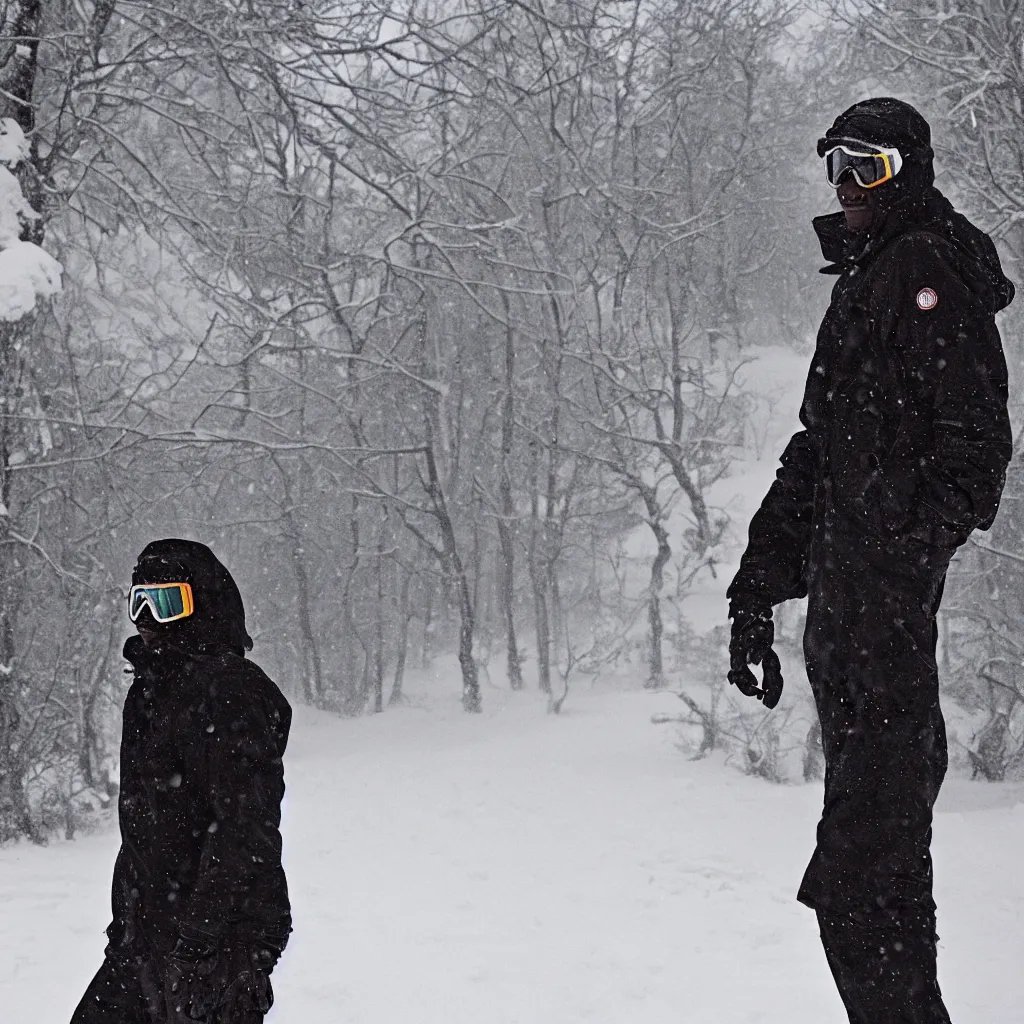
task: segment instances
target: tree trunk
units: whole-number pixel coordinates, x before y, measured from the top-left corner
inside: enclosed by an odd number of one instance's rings
[[[564,618],[560,587],[555,560],[551,560],[546,564],[547,592],[549,596],[549,620],[551,624],[550,631],[554,656],[554,662],[557,666],[558,652],[564,650],[566,624]]]
[[[543,543],[544,525],[540,516],[538,487],[539,481],[538,464],[539,458],[536,443],[531,443],[531,529],[528,550],[528,567],[533,596],[535,621],[535,637],[538,659],[538,685],[542,693],[548,695],[552,694],[551,673],[551,631],[546,586],[547,579],[541,565],[542,556],[538,551],[538,545]]]
[[[432,663],[433,651],[434,609],[434,588],[428,579],[428,584],[424,611],[420,659],[420,665],[423,670],[429,669]]]
[[[506,320],[504,389],[502,403],[501,454],[499,473],[500,513],[498,519],[498,528],[500,551],[500,567],[499,580],[501,612],[503,620],[507,653],[507,673],[511,689],[520,691],[523,687],[522,667],[516,632],[514,608],[515,602],[515,568],[514,505],[511,478],[511,462],[514,441],[515,393],[515,333],[510,324],[510,306],[507,295],[502,291]]]
[[[482,710],[477,666],[473,656],[473,643],[474,625],[473,610],[468,583],[461,561],[456,553],[453,558],[453,562],[459,587],[461,620],[460,627],[459,660],[463,677],[463,689],[462,702],[465,711],[476,713]]]
[[[503,515],[499,520],[500,565],[499,582],[501,611],[505,635],[507,658],[507,672],[510,686],[514,691],[523,689],[522,663],[517,640],[514,609],[514,543],[511,527]]]
[[[698,558],[703,558],[717,539],[701,486],[699,466],[694,476],[685,465],[683,440],[687,422],[685,391],[688,385],[688,374],[683,349],[687,332],[684,311],[680,308],[682,300],[673,284],[673,276],[670,271],[668,287],[669,334],[671,353],[672,416],[670,437],[666,438],[662,451],[668,461],[677,484],[687,497],[696,525],[693,548]]]
[[[649,674],[644,688],[657,689],[664,685],[663,650],[663,638],[664,628],[661,610],[660,598],[664,583],[664,570],[671,556],[669,536],[664,524],[665,511],[659,499],[657,485],[652,486],[637,476],[630,474],[627,478],[630,485],[641,495],[647,515],[646,521],[657,542],[657,552],[652,564],[648,589],[649,651]]]
[[[470,558],[472,578],[471,587],[471,603],[475,625],[479,626],[482,622],[485,632],[492,620],[489,614],[489,588],[485,579],[486,560],[485,545],[481,530],[482,508],[481,496],[477,494],[474,499],[471,515],[472,523],[472,543]]]
[[[404,698],[403,691],[404,677],[409,641],[409,626],[411,618],[409,611],[409,594],[411,575],[407,573],[402,580],[399,595],[396,619],[399,624],[399,632],[395,667],[392,687],[388,703],[393,706],[401,703]]]
[[[354,714],[359,708],[359,695],[360,689],[356,681],[356,656],[355,645],[358,641],[358,630],[356,625],[353,598],[356,578],[360,565],[360,554],[359,507],[358,498],[353,494],[349,513],[350,561],[342,590],[342,624],[344,640],[344,677],[341,681],[342,693],[342,703],[347,713]]]
[[[472,595],[464,565],[458,551],[454,529],[438,474],[436,461],[432,447],[428,444],[425,451],[428,474],[428,492],[442,538],[442,547],[439,555],[444,569],[456,588],[460,617],[459,659],[462,672],[463,684],[462,702],[465,711],[475,713],[481,711],[481,701],[478,672],[473,653],[473,643],[475,622]]]
[[[530,574],[533,591],[535,615],[536,642],[538,654],[538,684],[541,692],[548,695],[552,694],[551,673],[551,635],[548,603],[544,576],[532,565]]]
[[[658,550],[651,569],[651,577],[648,594],[648,614],[650,630],[650,652],[649,675],[646,685],[647,689],[658,689],[664,685],[663,653],[663,623],[660,602],[660,596],[664,581],[664,569],[671,556],[671,550],[666,529],[659,520],[650,524],[658,542]]]
[[[296,579],[300,636],[303,647],[303,662],[307,669],[304,673],[304,684],[307,703],[317,704],[323,697],[323,680],[322,663],[311,613],[310,586],[305,561],[305,552],[298,534],[298,529],[289,513],[286,518],[291,546],[291,556]]]
[[[297,611],[303,670],[302,686],[305,701],[311,705],[315,705],[323,699],[323,676],[321,655],[313,621],[311,587],[308,575],[301,527],[295,514],[294,488],[286,466],[274,455],[273,461],[281,478],[284,498],[283,524],[296,584]]]
[[[95,708],[115,643],[116,631],[115,620],[111,620],[106,646],[89,675],[89,681],[81,702],[81,725],[79,743],[79,767],[85,784],[90,788],[97,788],[100,783],[98,776],[98,765],[100,750],[100,742],[94,718]]]

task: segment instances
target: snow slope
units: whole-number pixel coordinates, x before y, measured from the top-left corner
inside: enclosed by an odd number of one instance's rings
[[[792,899],[811,844],[820,795],[817,786],[780,787],[743,777],[719,761],[689,762],[674,746],[673,727],[649,723],[652,712],[678,710],[674,697],[578,686],[561,717],[547,716],[536,693],[485,692],[485,712],[475,717],[460,713],[452,675],[414,687],[414,706],[348,722],[299,708],[287,762],[286,853],[298,929],[274,980],[279,997],[270,1024],[679,1024],[840,1024],[844,1017],[817,942],[813,915]],[[943,982],[956,1024],[1019,1024],[1024,990],[1019,851],[1024,848],[1024,788],[953,781],[947,786],[935,833]],[[116,833],[109,830],[74,842],[0,849],[0,1020],[64,1022],[101,957]]]

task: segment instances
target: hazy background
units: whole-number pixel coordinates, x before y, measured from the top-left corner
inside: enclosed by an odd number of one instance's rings
[[[933,125],[940,187],[997,239],[1009,276],[1019,281],[1024,225],[1024,17],[1013,0],[800,3],[787,0],[477,0],[405,3],[191,0],[159,3],[24,0],[3,5],[0,31],[0,113],[23,127],[32,148],[12,169],[36,216],[21,208],[22,239],[40,245],[63,264],[63,292],[0,326],[0,840],[73,835],[114,797],[127,582],[136,555],[151,538],[179,534],[208,542],[236,575],[248,606],[256,656],[293,700],[351,717],[400,705],[407,674],[445,666],[444,687],[472,713],[497,689],[542,691],[537,713],[560,710],[566,688],[614,674],[623,686],[681,691],[672,713],[690,752],[725,751],[729,766],[779,782],[816,778],[822,769],[809,693],[799,683],[800,608],[783,609],[779,634],[792,685],[775,715],[733,701],[724,683],[725,585],[792,421],[816,326],[829,297],[809,219],[833,204],[813,147],[839,110],[874,93],[915,102]],[[941,661],[957,772],[999,780],[1024,767],[1020,466],[1014,462],[998,524],[957,558],[941,618]],[[1000,321],[1015,382],[1021,360],[1019,301]]]

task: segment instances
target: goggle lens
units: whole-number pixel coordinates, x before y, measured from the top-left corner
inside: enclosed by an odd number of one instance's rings
[[[898,160],[894,160],[888,153],[858,153],[841,146],[828,151],[824,157],[827,177],[830,184],[837,188],[847,171],[852,174],[859,185],[864,188],[871,188],[881,184],[893,177],[899,169]]]
[[[131,588],[129,599],[129,615],[132,622],[136,621],[148,606],[154,619],[159,623],[166,623],[191,615],[194,607],[191,588],[188,583],[168,583],[164,584],[136,585]]]

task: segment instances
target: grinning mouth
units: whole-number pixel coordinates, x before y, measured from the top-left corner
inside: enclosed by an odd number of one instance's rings
[[[857,218],[858,222],[870,215],[871,209],[868,204],[861,202],[855,203],[845,203],[841,204],[841,208],[844,214],[850,217]]]

